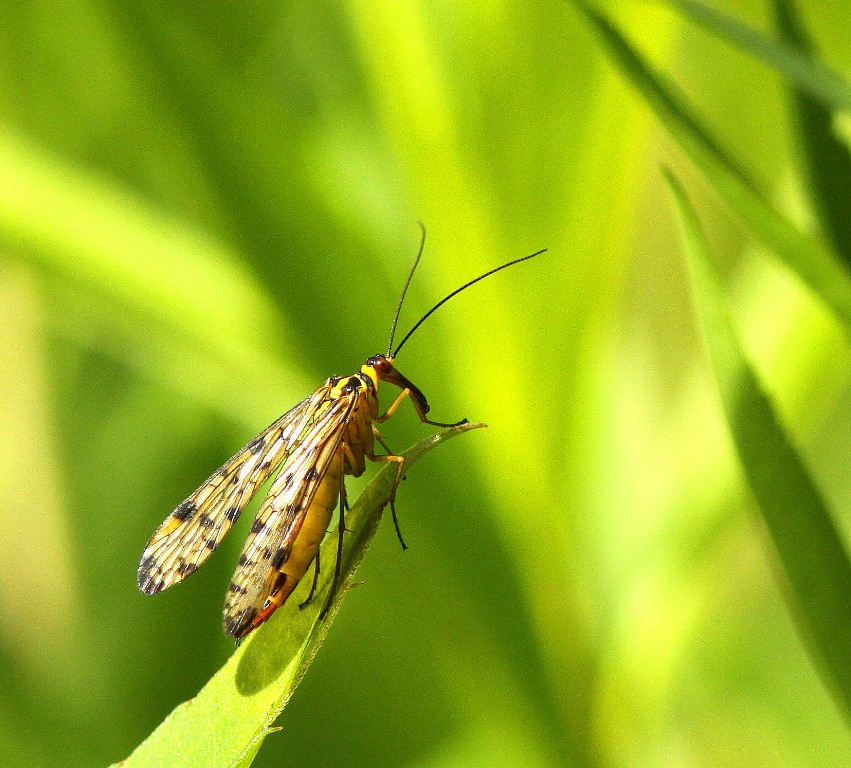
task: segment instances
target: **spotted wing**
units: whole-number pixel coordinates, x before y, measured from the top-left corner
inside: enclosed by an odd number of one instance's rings
[[[327,383],[310,396],[292,408],[253,439],[172,512],[151,538],[142,556],[137,575],[139,589],[148,594],[155,594],[181,581],[200,566],[221,541],[257,490],[284,460],[293,453],[309,426],[319,404],[325,401],[329,387]]]
[[[273,484],[258,512],[239,560],[239,565],[229,586],[224,608],[224,626],[226,634],[239,637],[244,635],[270,595],[280,566],[288,557],[314,496],[338,450],[350,415],[356,403],[357,397],[342,397],[328,402],[327,408],[305,435],[303,440],[293,452]]]

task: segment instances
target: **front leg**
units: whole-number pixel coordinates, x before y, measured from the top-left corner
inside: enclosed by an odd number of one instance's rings
[[[463,419],[455,423],[443,423],[430,420],[422,408],[416,397],[410,397],[413,403],[416,411],[421,422],[430,425],[443,428],[450,428],[460,426],[468,423],[468,419]],[[378,423],[382,423],[388,420],[394,413],[404,399],[411,396],[411,390],[405,387],[382,415],[376,417],[374,421]]]

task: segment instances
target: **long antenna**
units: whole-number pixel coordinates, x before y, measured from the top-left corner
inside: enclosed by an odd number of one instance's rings
[[[388,346],[388,357],[392,348],[398,321],[405,296],[421,257],[423,253],[426,236],[426,231],[423,223],[419,220],[418,224],[421,230],[421,239],[418,252],[407,278],[401,293],[391,328]]]
[[[534,253],[511,261],[489,271],[457,288],[445,297],[434,306],[412,327],[392,353],[388,352],[391,357],[395,357],[406,342],[412,335],[424,322],[429,317],[440,307],[456,295],[480,281],[502,270],[546,252],[547,249],[542,249]]]

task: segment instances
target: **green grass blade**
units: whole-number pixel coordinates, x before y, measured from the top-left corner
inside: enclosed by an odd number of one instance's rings
[[[783,41],[775,41],[760,32],[694,0],[667,0],[670,5],[695,22],[776,70],[791,85],[805,173],[808,178],[814,205],[825,233],[846,264],[851,264],[851,218],[847,215],[851,202],[851,158],[846,147],[837,137],[833,129],[833,111],[851,107],[851,85],[815,58],[813,45],[805,29],[792,0],[773,0]]]
[[[225,665],[216,673],[195,698],[178,706],[151,735],[121,765],[125,768],[212,768],[222,766],[244,767],[249,765],[275,720],[285,707],[325,638],[346,591],[353,585],[353,577],[378,527],[396,472],[395,466],[385,466],[376,475],[346,515],[348,534],[342,565],[344,580],[324,621],[317,620],[330,588],[331,569],[326,569],[315,599],[304,611],[298,611],[298,594],[267,623],[254,632],[234,653]],[[485,425],[467,424],[440,432],[423,440],[404,453],[406,470],[438,444],[456,435]],[[330,535],[322,546],[321,559],[332,564],[336,556],[336,538]]]
[[[265,288],[233,251],[202,231],[180,223],[114,182],[85,170],[0,129],[0,247],[35,266],[40,273],[53,280],[64,306],[55,317],[56,332],[80,345],[95,345],[155,380],[169,382],[173,387],[248,425],[268,416],[264,403],[276,396],[286,403],[310,386],[310,381],[279,361],[295,358],[291,332]]]
[[[727,15],[694,0],[665,0],[668,4],[698,24],[771,67],[813,98],[835,109],[851,109],[851,85],[839,75],[820,62],[812,59],[791,39],[786,43],[775,40]]]
[[[823,678],[843,706],[847,715],[851,711],[851,566],[827,508],[745,357],[728,316],[720,280],[712,262],[700,223],[682,187],[672,175],[666,175],[678,209],[698,316],[728,425],[743,468],[785,574],[784,586],[800,631]]]
[[[282,331],[280,314],[250,272],[237,258],[212,239],[174,222],[169,217],[108,180],[62,162],[51,154],[20,142],[13,134],[0,130],[0,244],[32,260],[52,274],[80,286],[112,307],[114,313],[138,316],[170,332],[194,336],[196,342],[212,348],[224,360],[242,369],[268,364],[268,355],[263,350],[274,346]]]
[[[705,176],[715,191],[755,235],[807,284],[851,331],[851,277],[838,257],[819,240],[803,232],[776,211],[756,190],[750,178],[718,143],[707,138],[709,134],[684,95],[653,70],[607,18],[580,0],[573,1],[597,31],[609,54],[622,73],[638,90],[676,141]]]
[[[826,235],[847,265],[851,265],[851,217],[847,214],[851,207],[851,157],[846,146],[837,136],[833,127],[834,116],[829,104],[819,98],[797,81],[792,80],[792,100],[796,118],[796,129],[803,173],[807,180],[813,206]],[[780,31],[784,38],[806,55],[813,56],[814,47],[792,0],[775,0],[774,4]]]
[[[757,185],[748,172],[723,146],[699,117],[685,95],[675,84],[651,68],[623,36],[617,28],[605,15],[581,0],[574,0],[574,4],[597,31],[613,61],[653,109],[680,144],[693,143],[701,147],[758,195]]]

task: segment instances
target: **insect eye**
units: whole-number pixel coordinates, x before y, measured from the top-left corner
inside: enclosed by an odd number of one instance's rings
[[[392,363],[383,355],[376,355],[369,358],[367,365],[373,368],[380,373],[386,373],[392,369]]]

